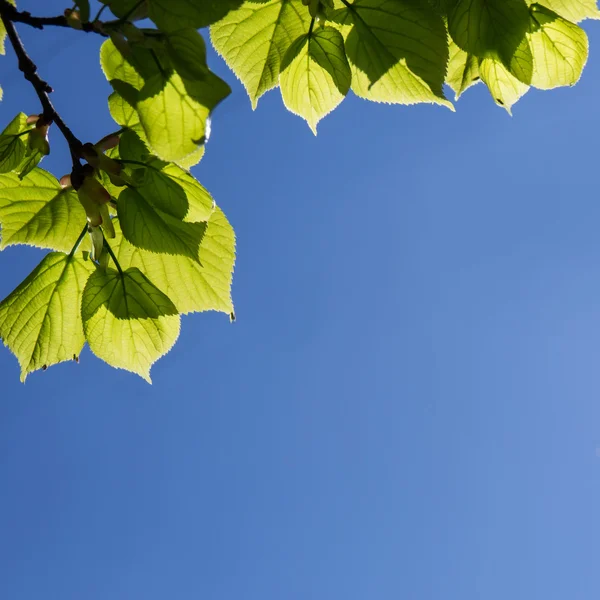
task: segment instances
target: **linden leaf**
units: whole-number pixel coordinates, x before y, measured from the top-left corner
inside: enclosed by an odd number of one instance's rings
[[[483,58],[497,55],[511,73],[524,83],[530,84],[533,70],[533,59],[526,35],[529,28],[529,11],[525,0],[459,0],[448,18],[448,30],[454,42],[465,52]]]
[[[149,0],[149,16],[162,30],[171,31],[187,27],[197,29],[208,26],[223,18],[230,11],[240,7],[244,0]]]
[[[62,188],[54,176],[44,170],[37,168],[22,180],[14,173],[0,174],[0,224],[2,228],[2,237],[0,241],[0,250],[12,245],[24,244],[66,252],[71,250],[86,222],[86,214],[78,199],[75,191],[71,188]]]
[[[0,337],[17,358],[21,367],[21,378],[23,382],[29,373],[65,361],[77,359],[84,345],[84,338],[81,314],[82,293],[88,278],[93,270],[92,263],[76,256],[53,252],[47,255],[28,277],[0,304]]]
[[[346,53],[352,69],[352,89],[358,96],[377,102],[408,104],[424,102],[440,104],[452,108],[451,103],[446,100],[442,90],[445,79],[448,56],[447,31],[442,17],[430,10],[428,6],[413,0],[401,0],[382,2],[378,0],[357,0],[338,15],[338,21],[347,23],[350,17],[354,26],[350,29],[347,25],[342,26],[342,34],[347,32]]]
[[[212,73],[203,81],[183,80],[178,73],[173,72],[169,75],[160,73],[147,80],[140,93],[136,108],[140,121],[153,152],[161,159],[170,162],[180,161],[194,152],[206,142],[209,133],[207,121],[211,112],[231,91],[225,82]]]
[[[17,168],[21,163],[25,155],[26,150],[26,146],[23,135],[19,135],[31,128],[26,124],[27,116],[23,113],[19,113],[9,124],[0,135],[0,173],[7,173]]]
[[[211,26],[210,33],[212,42],[214,47],[242,82],[248,92],[253,108],[257,106],[258,100],[264,93],[277,86],[281,63],[285,54],[294,40],[308,31],[310,20],[309,12],[300,0],[271,0],[265,3],[253,2],[246,2],[237,10],[231,12],[222,20]]]
[[[482,79],[489,89],[492,96],[497,104],[505,108],[509,114],[512,114],[511,109],[514,104],[528,91],[529,87],[521,82],[511,74],[501,61],[492,57],[486,57],[480,61],[479,68]]]
[[[206,229],[206,223],[186,223],[156,208],[149,202],[135,188],[127,188],[118,197],[117,211],[124,237],[134,246],[154,252],[186,256],[194,260],[198,260],[198,251]]]
[[[533,55],[535,68],[532,77],[531,84],[540,89],[551,89],[556,87],[574,85],[580,78],[588,56],[588,41],[586,33],[580,27],[538,4],[533,4],[530,9],[532,25],[528,38]]]
[[[141,176],[141,180],[136,182],[136,188],[139,194],[156,208],[180,220],[187,222],[199,222],[208,220],[214,209],[214,202],[208,191],[187,171],[171,163],[166,163],[151,155],[143,142],[133,131],[123,133],[119,146],[120,157],[126,164],[130,163],[136,169],[136,176]]]
[[[193,260],[187,257],[152,253],[131,245],[123,236],[119,235],[119,221],[115,221],[117,236],[116,242],[111,244],[122,268],[136,267],[150,276],[154,284],[171,299],[181,314],[213,310],[229,314],[233,312],[231,293],[232,276],[235,259],[235,237],[233,229],[220,209],[216,208],[209,220],[199,250],[199,260]]]
[[[325,27],[308,35],[303,35],[294,42],[288,51],[281,65],[280,84],[283,99],[288,110],[304,118],[316,136],[318,122],[343,101],[351,86],[351,71],[344,50],[344,41],[340,32],[330,27]]]
[[[178,337],[180,329],[180,317],[172,301],[135,267],[121,272],[111,269],[97,269],[90,277],[84,290],[81,311],[85,336],[92,352],[99,358],[114,367],[130,371],[137,374],[151,384],[150,369],[155,362],[172,348]]]
[[[446,79],[446,83],[452,88],[455,93],[455,98],[457,101],[467,89],[481,80],[479,69],[479,58],[464,51],[452,41],[450,39],[449,50],[450,55],[448,67],[448,73]]]
[[[576,23],[586,19],[600,19],[600,11],[598,8],[596,0],[540,0],[537,2],[534,0],[526,0],[529,5],[538,4],[542,5],[558,14],[569,21]]]

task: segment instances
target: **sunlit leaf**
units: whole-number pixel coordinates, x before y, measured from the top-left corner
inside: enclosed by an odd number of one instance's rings
[[[27,116],[23,113],[19,113],[9,124],[5,129],[0,136],[0,173],[7,173],[17,168],[21,163],[26,151],[26,146],[24,136],[19,134],[26,131],[31,128],[26,124]]]
[[[116,220],[117,240],[114,249],[122,268],[136,267],[151,277],[154,284],[172,300],[180,313],[184,314],[212,310],[230,314],[234,311],[231,296],[232,275],[235,258],[235,237],[234,232],[221,210],[217,208],[213,213],[209,221],[199,249],[199,261],[179,256],[152,253],[132,246],[126,239],[119,235],[119,224]]]
[[[172,348],[178,338],[180,327],[180,317],[172,301],[163,293],[143,274],[137,268],[130,268],[121,273],[111,268],[104,271],[98,268],[89,278],[83,294],[82,307],[83,326],[86,340],[95,355],[113,367],[124,369],[139,375],[150,383],[150,370],[152,365]]]
[[[578,26],[571,22],[564,19],[553,12],[539,5],[532,5],[531,10],[531,28],[528,37],[534,60],[534,69],[531,84],[539,89],[549,89],[557,87],[574,85],[579,79],[587,60],[588,50],[588,41],[586,33]]]
[[[529,5],[539,4],[553,11],[569,21],[576,23],[586,19],[600,19],[600,11],[598,8],[596,0],[540,0],[536,2],[532,0],[526,0]]]
[[[352,90],[359,96],[378,102],[408,104],[427,102],[453,107],[445,98],[442,90],[445,79],[448,56],[447,34],[443,19],[425,4],[411,0],[398,0],[382,2],[378,0],[357,0],[344,10],[353,25],[346,38],[346,53],[352,69]]]
[[[529,10],[525,0],[458,0],[454,9],[449,15],[448,28],[453,41],[465,52],[483,58],[490,56],[498,57],[509,71],[523,83],[530,84],[533,70],[533,59],[526,35],[529,28]]]
[[[280,84],[285,105],[292,112],[304,118],[316,135],[317,122],[340,104],[350,89],[351,79],[351,71],[344,50],[344,41],[340,32],[330,27],[325,27],[308,35],[304,35],[294,42],[288,51],[281,65]]]
[[[278,85],[281,61],[294,40],[308,31],[310,20],[309,12],[300,0],[271,0],[263,3],[255,2],[246,2],[237,10],[231,12],[222,20],[212,26],[210,30],[211,39],[215,48],[243,83],[255,108],[260,97],[267,91]]]
[[[501,60],[488,57],[480,61],[479,69],[482,79],[489,89],[492,96],[497,104],[506,109],[509,114],[512,114],[511,110],[513,105],[528,91],[529,87],[521,82],[511,74]]]
[[[446,83],[452,88],[455,93],[455,99],[458,100],[467,89],[481,80],[479,69],[479,59],[475,56],[464,51],[455,44],[454,42],[450,41],[449,48],[450,55]]]
[[[67,252],[71,250],[86,222],[86,214],[78,200],[77,195],[72,188],[63,189],[53,175],[37,167],[21,181],[15,173],[0,174],[0,224],[2,228],[2,237],[0,241],[0,249],[17,244],[25,244]]]
[[[29,373],[62,362],[75,359],[79,356],[84,344],[81,310],[82,293],[88,278],[93,270],[92,263],[81,258],[60,253],[49,253],[36,268],[0,305],[0,337],[15,355],[21,367],[21,378],[23,382]]]
[[[117,210],[124,236],[134,246],[148,250],[152,252],[186,256],[197,261],[200,244],[206,230],[206,223],[186,223],[156,208],[148,201],[134,188],[128,188],[119,195]]]
[[[245,0],[149,0],[150,6],[150,18],[162,29],[171,31],[187,27],[192,27],[196,29],[208,26],[223,18],[229,11],[239,8]]]

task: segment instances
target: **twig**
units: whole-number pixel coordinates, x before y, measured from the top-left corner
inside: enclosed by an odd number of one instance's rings
[[[8,18],[11,22],[18,22],[26,24],[34,28],[42,29],[46,26],[55,26],[71,28],[66,17],[63,15],[52,17],[37,17],[32,15],[27,11],[19,11],[11,4],[6,0],[0,0],[0,11],[4,17]],[[97,33],[106,37],[106,34],[97,29],[94,23],[81,23],[81,30],[90,33]]]
[[[38,75],[36,65],[27,54],[14,25],[10,17],[5,12],[5,6],[13,7],[4,0],[0,0],[0,16],[5,27],[9,39],[17,57],[19,69],[34,88],[42,105],[44,118],[48,123],[54,122],[65,138],[68,143],[73,163],[74,170],[78,170],[81,166],[79,160],[82,144],[65,123],[55,109],[48,94],[54,90]]]

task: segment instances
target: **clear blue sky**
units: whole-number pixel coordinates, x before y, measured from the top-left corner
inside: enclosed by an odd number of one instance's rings
[[[218,600],[532,600],[595,600],[600,592],[600,213],[598,170],[600,70],[600,25],[592,23],[592,56],[581,83],[573,89],[528,94],[515,108],[513,118],[494,105],[483,85],[468,92],[454,114],[442,108],[381,106],[350,98],[322,124],[316,139],[301,120],[284,111],[279,93],[269,93],[254,114],[241,86],[214,55],[211,65],[233,85],[234,93],[216,114],[207,156],[193,172],[210,189],[237,229],[239,255],[234,286],[238,323],[216,314],[186,316],[178,345],[154,367],[152,388],[135,376],[110,369],[85,350],[80,363],[57,366],[20,384],[18,364],[8,350],[0,351],[0,598],[15,600],[163,600],[167,598]],[[43,34],[19,27],[31,54],[55,89],[54,102],[80,138],[94,141],[113,129],[105,103],[109,90],[98,66],[99,37],[48,29]],[[11,52],[0,60],[5,99],[0,104],[0,122],[7,123],[17,111],[39,112],[35,94],[15,70]],[[0,295],[4,298],[43,256],[39,251],[13,247],[0,255]],[[52,133],[53,152],[42,165],[59,176],[69,169],[65,146],[56,131]],[[65,2],[23,0],[21,8],[59,14]]]

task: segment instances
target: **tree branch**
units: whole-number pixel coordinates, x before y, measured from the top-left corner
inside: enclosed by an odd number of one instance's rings
[[[9,15],[6,14],[5,7],[14,8],[4,0],[0,0],[0,16],[5,27],[8,37],[17,57],[19,69],[34,88],[42,105],[44,118],[48,123],[54,122],[69,144],[74,170],[78,170],[81,166],[79,160],[82,144],[65,123],[55,109],[48,94],[54,90],[38,75],[36,65],[28,55]]]
[[[65,16],[47,17],[37,17],[26,11],[19,11],[11,4],[6,0],[0,0],[0,11],[4,17],[13,22],[19,22],[41,30],[46,26],[56,26],[60,27],[71,28]],[[97,28],[96,23],[90,22],[88,23],[81,23],[81,31],[95,33],[106,37],[107,35]]]

